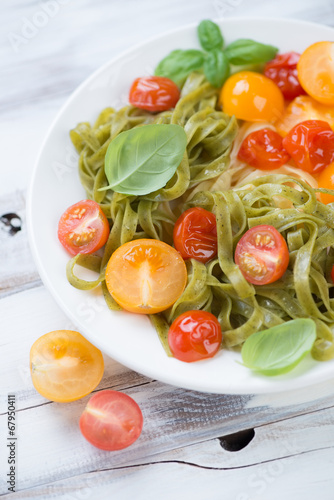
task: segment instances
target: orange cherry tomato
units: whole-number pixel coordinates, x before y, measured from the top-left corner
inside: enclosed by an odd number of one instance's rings
[[[170,327],[168,335],[168,340],[171,351],[174,356],[181,361],[190,362],[198,361],[204,359],[213,357],[219,349],[222,341],[222,333],[220,325],[216,317],[209,312],[198,310],[194,310],[182,314],[176,318]]]
[[[318,180],[318,187],[321,188],[327,189],[334,190],[334,163],[332,163],[326,167],[320,174]],[[321,202],[325,204],[332,203],[334,202],[334,196],[329,194],[323,193],[319,193]]]
[[[220,96],[220,104],[222,105],[223,111],[229,115],[234,115],[240,119],[250,121],[268,121],[272,122],[278,119],[282,116],[284,109],[284,98],[279,88],[272,80],[261,74],[249,71],[242,71],[229,77],[222,88]]]
[[[74,331],[66,330],[58,330],[46,334],[37,339],[33,345],[30,352],[30,365],[31,375],[34,386],[39,393],[46,398],[58,402],[70,402],[81,398],[92,392],[100,382],[102,378],[104,370],[104,363],[101,351],[94,346],[79,333]]]
[[[287,52],[289,53],[279,54],[265,65],[264,74],[273,81],[275,82],[282,92],[283,96],[287,99],[293,99],[299,95],[305,93],[298,79],[297,68],[297,64],[301,55],[295,52]]]
[[[302,54],[297,65],[298,76],[301,84],[305,91],[315,99],[323,104],[334,105],[334,42],[324,41],[315,43],[308,47]]]
[[[195,207],[187,210],[179,217],[174,226],[173,237],[174,245],[184,259],[188,259],[193,258],[201,262],[206,263],[217,255],[217,241],[216,218],[214,214],[200,207]]]
[[[290,157],[283,147],[282,138],[278,133],[268,128],[264,128],[251,133],[246,137],[242,143],[238,153],[238,159],[245,162],[258,169],[269,170],[277,169],[286,163]]]
[[[184,290],[187,280],[187,269],[184,261],[178,252],[168,244],[154,239],[139,239],[124,244],[115,251],[109,260],[106,270],[106,284],[109,291],[117,303],[130,312],[145,314],[153,314],[164,310],[171,306],[180,296]]]
[[[64,247],[70,254],[75,255],[79,253],[85,254],[89,254],[94,252],[101,248],[106,242],[108,238],[110,229],[108,221],[99,204],[91,200],[83,200],[69,207],[63,214],[60,219],[58,226],[58,236],[59,240]]]
[[[283,145],[299,168],[312,174],[318,173],[322,170],[334,160],[334,133],[327,122],[319,120],[307,120],[296,125],[283,140]]]
[[[286,242],[280,233],[273,226],[267,225],[259,225],[251,228],[244,234],[237,244],[235,254],[235,261],[247,281],[256,285],[265,285],[276,281],[282,277],[288,267],[289,261],[289,252]]]
[[[137,440],[141,433],[143,425],[143,415],[137,403],[129,396],[123,393],[111,390],[104,390],[93,394],[79,420],[80,429],[84,437],[94,446],[100,449],[110,451],[114,451],[126,448],[132,444]]]
[[[334,128],[334,106],[330,107],[319,103],[311,97],[306,95],[302,95],[293,100],[286,109],[282,117],[275,125],[276,129],[283,137],[287,135],[292,128],[302,121],[311,120],[320,120],[328,122],[332,129]]]
[[[174,107],[179,99],[180,95],[179,89],[173,81],[167,78],[159,76],[151,76],[149,77],[145,77],[137,78],[132,84],[129,95],[129,102],[134,106],[152,112],[156,112],[168,110]]]

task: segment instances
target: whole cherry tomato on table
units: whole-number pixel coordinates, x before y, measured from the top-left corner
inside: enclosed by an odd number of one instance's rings
[[[259,169],[268,170],[276,169],[280,167],[288,161],[290,157],[283,147],[282,138],[278,133],[273,130],[268,128],[264,128],[251,133],[246,137],[242,143],[238,153],[238,159],[245,162],[250,165]]]
[[[152,112],[166,111],[174,107],[179,99],[180,95],[179,89],[173,81],[167,78],[159,76],[152,76],[146,77],[137,78],[132,84],[129,95],[129,102],[134,106]]]
[[[314,43],[303,52],[297,65],[297,68],[299,80],[302,86],[308,94],[321,103],[333,106],[334,104],[334,59],[333,55],[334,51],[334,42],[326,41]]]
[[[301,55],[295,52],[287,52],[289,53],[279,54],[272,60],[268,62],[265,66],[264,74],[274,82],[281,90],[284,97],[289,100],[293,99],[298,96],[305,93],[305,91],[299,82],[297,70],[297,64]]]
[[[84,411],[81,416],[79,424],[83,436],[94,446],[102,450],[113,451],[123,449],[131,445],[137,440],[141,433],[143,425],[143,415],[137,403],[129,396],[121,392],[110,390],[103,390],[93,395],[90,399]]]
[[[282,277],[288,267],[289,261],[289,252],[286,242],[280,233],[273,226],[267,225],[259,225],[251,228],[244,234],[237,244],[235,252],[235,261],[247,281],[256,285],[264,285],[272,283]]]
[[[261,74],[249,71],[241,71],[229,77],[223,86],[220,95],[220,103],[224,112],[231,116],[234,115],[239,119],[250,121],[268,121],[272,122],[278,119],[282,116],[284,109],[284,98],[279,88],[272,80]]]
[[[93,253],[102,247],[106,242],[108,238],[110,229],[108,221],[105,215],[100,208],[99,204],[91,200],[83,200],[69,207],[63,214],[60,219],[58,226],[58,236],[59,240],[66,250],[73,255],[77,255],[78,253],[87,254]]]
[[[307,120],[296,125],[287,135],[283,140],[283,145],[299,168],[313,174],[319,173],[328,165],[334,161],[334,133],[327,122],[320,120]]]
[[[185,312],[175,319],[169,330],[168,337],[169,346],[174,357],[182,361],[191,362],[213,357],[219,349],[222,341],[222,334],[220,325],[216,317],[211,313],[205,311],[195,310],[193,311]]]
[[[175,224],[173,234],[174,245],[184,259],[188,259],[192,258],[204,263],[209,261],[217,255],[217,240],[216,219],[214,214],[200,207],[195,207],[187,210],[179,217]]]

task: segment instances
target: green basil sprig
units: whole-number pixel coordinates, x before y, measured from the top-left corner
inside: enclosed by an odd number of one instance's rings
[[[213,86],[217,87],[221,87],[230,74],[230,65],[228,60],[224,52],[220,50],[216,49],[209,52],[208,53],[203,66],[204,73],[207,79]]]
[[[252,334],[244,343],[241,352],[243,363],[246,367],[262,374],[271,376],[285,373],[293,369],[311,349],[316,339],[316,326],[314,320],[301,318],[286,322],[263,331]]]
[[[204,61],[204,53],[199,50],[191,49],[189,50],[174,50],[159,63],[155,70],[155,76],[163,76],[172,80],[180,87],[190,72],[202,69]]]
[[[228,45],[225,49],[225,53],[227,57],[231,64],[236,65],[242,65],[264,63],[269,61],[274,58],[277,53],[278,49],[272,45],[264,44],[254,41],[250,39],[240,39]]]
[[[204,20],[200,22],[200,23],[197,29],[199,40],[201,45],[204,50],[209,51],[216,49],[222,49],[224,41],[221,31],[218,25],[210,20]]]
[[[153,124],[134,128],[119,134],[109,145],[105,159],[105,172],[109,185],[102,190],[110,188],[117,192],[130,195],[144,195],[164,187],[174,174],[182,159],[186,148],[187,136],[182,126],[171,124]]]
[[[264,63],[274,58],[279,49],[271,45],[264,44],[248,39],[240,39],[233,42],[223,49],[224,40],[219,26],[215,23],[209,20],[203,20],[199,25],[197,31],[199,40],[204,51],[192,49],[186,50],[174,50],[161,61],[157,66],[155,70],[155,75],[167,77],[174,81],[177,85],[181,86],[190,72],[198,70],[203,70],[208,81],[215,87],[221,87],[230,74],[230,65],[239,66]]]

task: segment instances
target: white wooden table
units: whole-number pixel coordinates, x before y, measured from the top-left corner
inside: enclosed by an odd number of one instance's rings
[[[1,146],[0,219],[0,480],[0,496],[13,498],[54,499],[191,499],[264,500],[334,498],[334,380],[302,391],[268,396],[238,396],[208,395],[171,387],[136,373],[105,357],[106,371],[98,390],[110,388],[126,392],[138,402],[144,414],[144,427],[140,439],[131,447],[120,452],[108,453],[93,448],[81,436],[77,422],[88,398],[69,404],[58,404],[47,401],[34,390],[29,375],[29,350],[35,340],[47,331],[70,328],[70,323],[40,281],[28,247],[25,216],[25,196],[37,152],[46,130],[57,111],[77,85],[99,66],[126,48],[171,28],[206,18],[229,16],[279,16],[311,20],[334,26],[334,0],[191,0],[122,0],[30,0],[1,0],[0,11],[1,40],[0,53],[0,142]],[[7,394],[15,394],[17,426],[16,457],[17,462],[15,494],[8,491]]]

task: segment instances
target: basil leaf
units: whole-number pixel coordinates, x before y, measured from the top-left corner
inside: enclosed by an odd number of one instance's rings
[[[316,338],[316,326],[314,320],[299,318],[301,319],[292,320],[265,330],[253,334],[244,342],[241,352],[243,362],[246,367],[266,375],[278,375],[292,370],[311,349]]]
[[[155,76],[163,76],[169,78],[174,81],[177,85],[181,85],[190,72],[201,69],[204,62],[204,56],[203,52],[195,49],[183,50],[178,49],[173,51],[163,59],[159,63],[155,69]]]
[[[224,41],[221,31],[218,25],[210,20],[202,20],[197,29],[199,39],[200,43],[204,50],[209,51],[216,49],[222,49]]]
[[[239,39],[227,46],[225,50],[225,53],[231,64],[235,65],[239,65],[259,63],[264,63],[274,58],[278,51],[278,50],[275,46],[263,44],[249,39]]]
[[[206,57],[204,64],[204,73],[208,81],[215,87],[221,87],[230,74],[230,65],[228,60],[226,56],[222,50],[217,49],[209,52]]]
[[[117,192],[130,195],[145,195],[165,186],[174,174],[181,161],[184,154],[187,142],[186,134],[182,126],[171,124],[152,124],[131,129],[121,133],[113,139],[108,148],[105,159],[105,173],[110,185],[102,190],[111,188]]]

